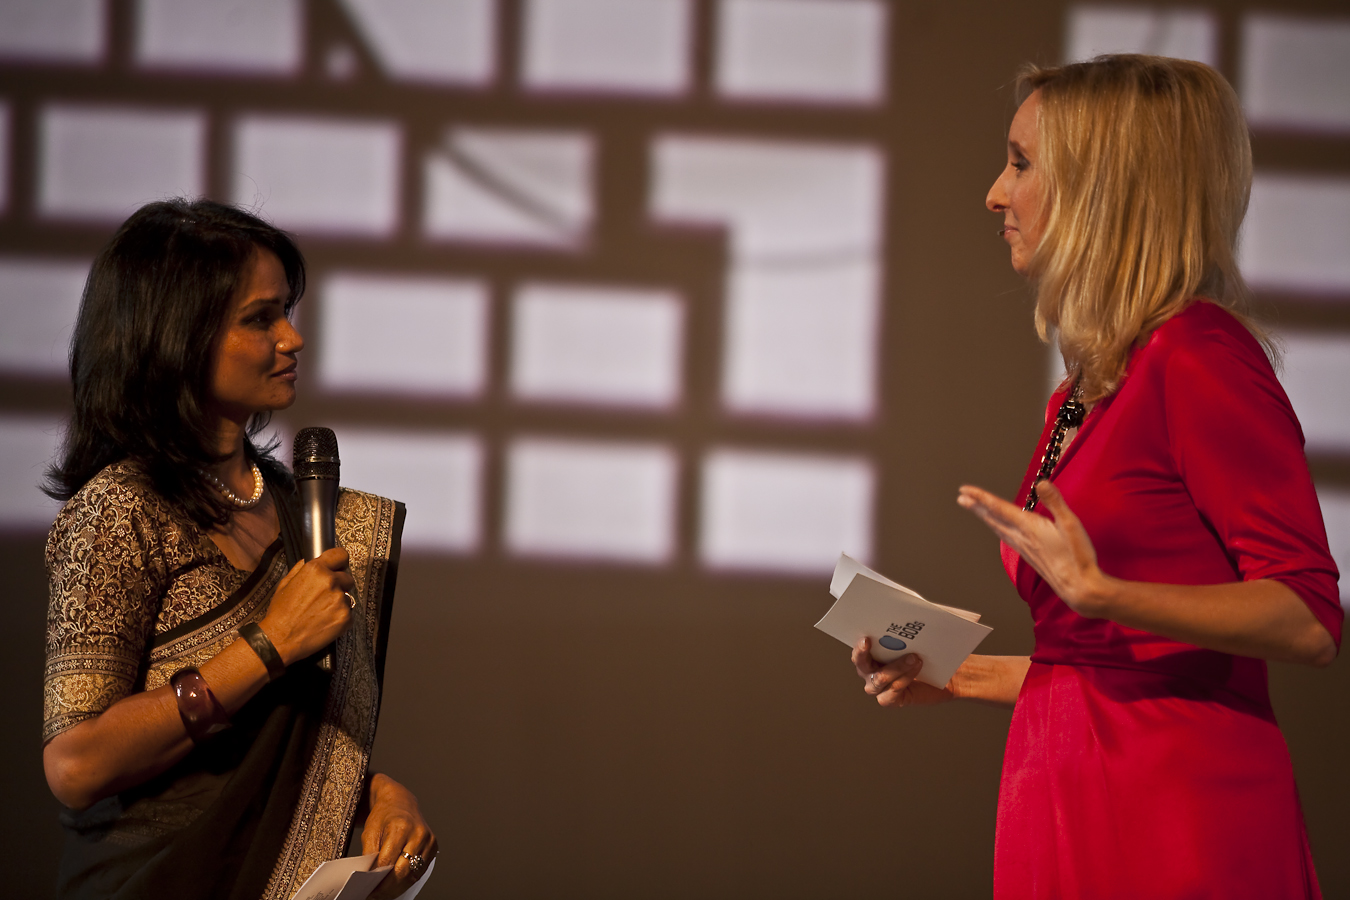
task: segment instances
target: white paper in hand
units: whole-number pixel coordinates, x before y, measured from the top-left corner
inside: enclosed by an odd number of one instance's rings
[[[347,857],[328,861],[320,865],[295,894],[294,900],[366,900],[393,866],[387,866],[371,869],[378,855],[373,853],[358,857]]]
[[[909,653],[917,654],[925,662],[916,680],[944,688],[960,665],[992,629],[978,623],[976,614],[931,603],[914,592],[883,577],[845,555],[841,555],[831,586],[831,592],[838,600],[815,627],[853,647],[863,637],[870,637],[872,657],[883,664]]]

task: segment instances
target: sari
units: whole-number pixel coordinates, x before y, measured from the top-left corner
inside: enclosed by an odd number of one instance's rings
[[[321,862],[344,855],[362,798],[376,727],[404,510],[402,503],[342,488],[335,517],[338,542],[348,551],[356,601],[351,624],[335,643],[265,686],[232,717],[232,727],[203,742],[163,774],[83,810],[61,813],[67,839],[58,874],[58,898],[288,900]],[[271,483],[282,531],[251,573],[235,569],[203,531],[153,490],[143,470],[129,461],[105,468],[63,507],[49,536],[47,558],[51,584],[44,697],[44,741],[97,714],[133,691],[159,689],[184,666],[200,666],[237,638],[239,626],[264,618],[278,583],[302,555],[299,507],[292,484]]]

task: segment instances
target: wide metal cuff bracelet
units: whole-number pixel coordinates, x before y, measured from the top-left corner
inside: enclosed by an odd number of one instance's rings
[[[252,650],[256,653],[267,669],[269,681],[274,681],[285,673],[286,667],[275,646],[257,623],[251,622],[240,626],[238,630],[241,637],[247,641]]]

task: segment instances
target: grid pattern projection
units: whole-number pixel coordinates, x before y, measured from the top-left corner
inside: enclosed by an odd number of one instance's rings
[[[605,249],[598,233],[607,204],[597,169],[607,136],[576,110],[544,122],[525,114],[489,126],[449,119],[427,141],[425,122],[264,103],[268,85],[305,77],[313,36],[304,3],[137,0],[132,9],[128,61],[143,85],[185,74],[230,85],[231,102],[193,109],[144,102],[130,89],[126,102],[43,102],[38,120],[36,212],[53,222],[114,222],[148,199],[224,191],[227,199],[260,212],[320,249],[304,314],[319,390],[335,403],[434,404],[465,412],[470,428],[425,431],[358,420],[342,431],[345,479],[352,484],[411,499],[406,545],[433,552],[476,553],[495,541],[513,555],[659,565],[694,556],[709,565],[795,572],[825,570],[840,547],[867,555],[872,522],[870,462],[763,447],[771,471],[805,479],[794,493],[768,492],[720,450],[708,457],[707,474],[732,493],[726,501],[705,483],[699,500],[731,515],[703,516],[717,537],[681,548],[680,483],[697,459],[668,440],[620,440],[625,416],[644,415],[673,439],[691,402],[721,417],[751,414],[867,423],[874,413],[885,157],[875,144],[662,136],[655,121],[647,139],[650,204],[643,227],[725,229],[733,260],[724,273],[723,379],[718,397],[689,396],[687,300],[681,287],[656,278],[562,283],[528,276],[533,252],[583,258]],[[604,99],[654,95],[673,105],[764,101],[800,107],[879,108],[885,97],[887,6],[878,0],[724,0],[713,7],[721,26],[704,98],[695,97],[695,4],[689,0],[524,0],[514,83],[523,94]],[[347,30],[317,53],[319,76],[333,81],[473,92],[500,83],[500,5],[492,0],[340,0]],[[6,332],[0,366],[26,376],[57,377],[83,263],[13,258],[0,269],[24,327]],[[6,5],[0,57],[86,65],[102,62],[115,7],[65,1]],[[508,254],[526,277],[515,283],[467,264],[401,267],[378,254],[409,243]],[[592,410],[599,433],[555,417],[554,435],[515,436],[511,411],[543,406]],[[329,263],[325,240],[375,247],[370,268]],[[775,521],[774,538],[810,551],[790,559],[765,555],[763,523]],[[492,438],[471,426],[477,409],[501,408],[509,423]],[[483,480],[492,454],[502,455],[500,502],[489,497]],[[12,428],[28,437],[15,461],[50,452],[31,426]],[[781,517],[786,497],[804,517]],[[488,521],[500,521],[500,536],[482,532]]]
[[[859,0],[523,0],[503,54],[503,5],[495,0],[340,0],[329,9],[292,0],[219,5],[197,0],[15,0],[0,7],[0,67],[61,66],[90,78],[90,89],[22,97],[35,114],[11,118],[9,144],[25,149],[34,195],[7,199],[0,217],[37,216],[58,232],[117,221],[142,202],[173,194],[214,194],[255,209],[300,235],[314,261],[313,293],[303,308],[319,399],[342,420],[351,478],[412,500],[408,546],[435,552],[511,554],[777,572],[824,571],[840,548],[866,557],[871,548],[875,459],[867,439],[876,422],[886,183],[888,3]],[[1261,172],[1243,256],[1264,295],[1346,299],[1342,172]],[[1299,20],[1249,13],[1235,59],[1255,127],[1326,133],[1344,128],[1344,19]],[[1066,21],[1067,56],[1131,49],[1218,60],[1219,18],[1206,9],[1075,6]],[[67,264],[3,247],[3,277],[36,279],[0,349],[0,371],[55,380],[73,295]],[[718,295],[700,298],[674,275],[599,264],[635,234],[724,234],[726,251]],[[737,132],[719,110],[771,106],[778,117],[773,137]],[[615,205],[614,172],[632,181],[635,155],[647,198],[640,210]],[[851,137],[820,142],[803,117],[827,110]],[[377,462],[413,445],[405,482],[388,482]],[[587,508],[574,491],[597,471],[612,479]],[[687,328],[695,304],[715,303],[719,328]],[[186,74],[208,99],[189,109],[174,86]],[[615,131],[607,109],[634,111],[640,133]],[[1324,400],[1300,399],[1307,429],[1317,435]],[[716,378],[694,377],[685,361],[712,356]],[[608,531],[595,517],[601,507],[632,527]],[[854,456],[830,450],[844,434],[861,438]],[[740,422],[754,423],[759,447],[731,434]],[[591,275],[559,281],[559,266],[580,265]],[[1291,351],[1291,394],[1307,363]],[[445,99],[444,112],[425,113],[428,90]],[[803,421],[823,440],[816,451],[801,440]],[[72,235],[73,260],[98,246]]]
[[[1350,453],[1350,293],[1350,166],[1265,169],[1258,151],[1251,197],[1239,247],[1241,268],[1283,344],[1284,358],[1280,377],[1302,426],[1332,548],[1342,573],[1350,572],[1350,492],[1345,473]],[[1264,138],[1275,137],[1324,160],[1318,149],[1350,134],[1350,17],[1302,17],[1258,10],[1241,16],[1232,79],[1239,91],[1259,151]],[[1066,59],[1084,59],[1101,52],[1144,52],[1187,57],[1212,63],[1218,58],[1217,17],[1205,9],[1159,10],[1155,8],[1087,5],[1070,8],[1066,31]],[[1057,385],[1064,369],[1053,346],[1049,353],[1050,384]],[[1350,593],[1343,574],[1342,602],[1350,605]]]

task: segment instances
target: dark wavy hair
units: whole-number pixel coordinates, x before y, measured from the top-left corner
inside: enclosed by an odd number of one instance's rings
[[[61,458],[48,469],[45,493],[66,501],[105,466],[129,458],[144,467],[158,493],[177,504],[202,528],[224,523],[232,511],[221,494],[205,479],[203,468],[221,460],[214,447],[216,436],[206,408],[219,338],[229,309],[259,248],[274,252],[284,268],[289,288],[285,308],[288,315],[305,290],[305,263],[291,236],[247,212],[209,200],[173,199],[144,205],[124,223],[94,261],[86,283],[70,349],[74,412],[67,428]],[[273,480],[287,481],[288,473],[271,455],[274,446],[257,447],[251,439],[268,423],[263,413],[249,422],[244,453]]]

